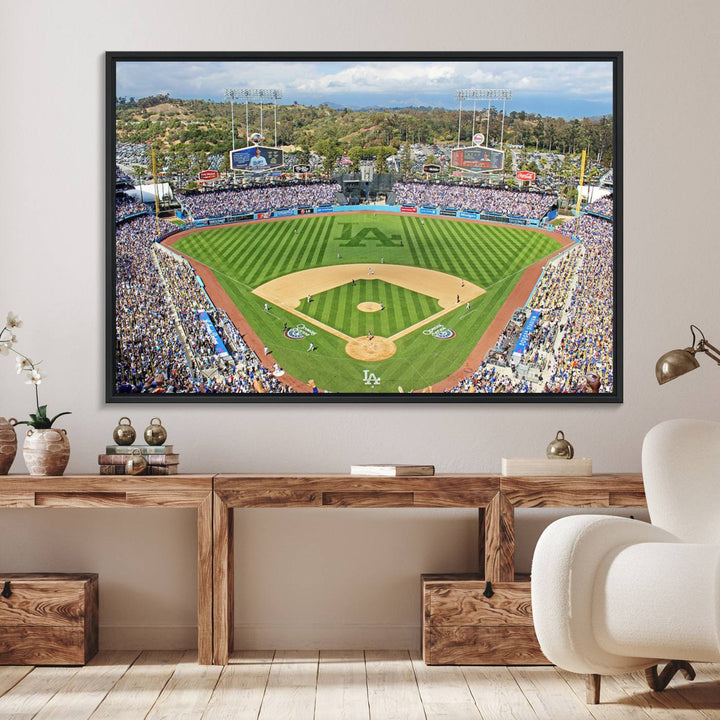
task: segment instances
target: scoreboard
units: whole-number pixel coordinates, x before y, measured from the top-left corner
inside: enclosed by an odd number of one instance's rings
[[[258,145],[230,151],[230,169],[237,170],[255,172],[263,172],[268,170],[280,168],[284,165],[284,154],[282,149]]]
[[[504,156],[504,152],[496,149],[485,147],[468,147],[454,149],[451,153],[451,165],[458,169],[478,172],[499,171],[503,170]]]

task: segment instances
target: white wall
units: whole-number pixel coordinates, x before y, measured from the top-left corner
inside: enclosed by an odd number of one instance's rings
[[[433,462],[440,471],[499,471],[500,457],[540,454],[560,427],[582,455],[592,456],[596,471],[638,471],[641,437],[656,421],[675,416],[717,417],[720,377],[711,365],[661,389],[654,383],[653,366],[659,353],[689,341],[688,323],[695,322],[718,343],[720,245],[714,224],[720,147],[715,138],[718,113],[720,5],[713,0],[613,0],[587,7],[566,0],[446,3],[441,10],[434,0],[350,3],[280,0],[270,7],[220,0],[180,0],[151,9],[145,2],[89,0],[0,0],[0,316],[12,308],[24,318],[21,349],[42,360],[49,377],[40,390],[51,411],[73,410],[64,424],[73,442],[69,472],[91,472],[120,415],[129,414],[139,429],[159,413],[181,455],[183,471],[345,471],[351,462]],[[574,405],[306,405],[108,406],[103,402],[105,265],[104,204],[104,51],[109,50],[621,50],[625,51],[624,405]],[[406,646],[418,639],[420,572],[472,570],[475,516],[471,511],[257,511],[237,513],[237,574],[246,580],[237,590],[239,636],[251,644],[281,647]],[[100,571],[104,645],[187,645],[193,641],[195,577],[194,518],[190,511],[0,511],[0,570],[58,569]],[[0,414],[22,416],[32,408],[31,389],[20,382],[9,359],[0,357]],[[258,16],[278,29],[266,46],[243,32],[248,47],[239,45],[237,29]],[[519,564],[526,567],[539,517],[523,513],[519,525]],[[672,193],[660,193],[667,171],[686,180]],[[25,192],[22,181],[46,188],[46,192]],[[490,20],[496,35],[479,32]],[[71,209],[78,210],[74,224],[66,220]],[[25,471],[19,458],[13,472]]]

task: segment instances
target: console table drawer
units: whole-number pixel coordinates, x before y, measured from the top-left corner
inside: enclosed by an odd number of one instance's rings
[[[479,575],[457,574],[453,575],[422,575],[423,601],[423,658],[427,664],[510,665],[549,663],[541,651],[534,631],[530,599],[530,585],[528,576],[516,576],[516,582],[493,583],[489,586]]]
[[[0,664],[22,664],[45,665],[58,664],[79,665],[85,663],[96,654],[98,647],[98,574],[7,574],[0,577],[0,618]]]

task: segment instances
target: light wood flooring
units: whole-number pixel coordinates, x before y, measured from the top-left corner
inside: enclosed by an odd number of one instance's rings
[[[453,720],[572,720],[579,718],[606,720],[661,718],[665,720],[720,718],[720,664],[697,664],[698,677],[691,684],[679,676],[664,693],[650,693],[641,674],[603,679],[602,705],[586,706],[584,678],[549,667],[427,667],[415,651],[235,652],[228,667],[198,666],[195,651],[102,652],[86,667],[0,667],[0,719],[75,720],[138,720],[142,718],[177,720]]]

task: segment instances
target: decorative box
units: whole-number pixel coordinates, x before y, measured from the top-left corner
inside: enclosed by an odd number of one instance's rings
[[[0,576],[0,664],[11,665],[84,665],[98,652],[98,574],[11,573]]]

